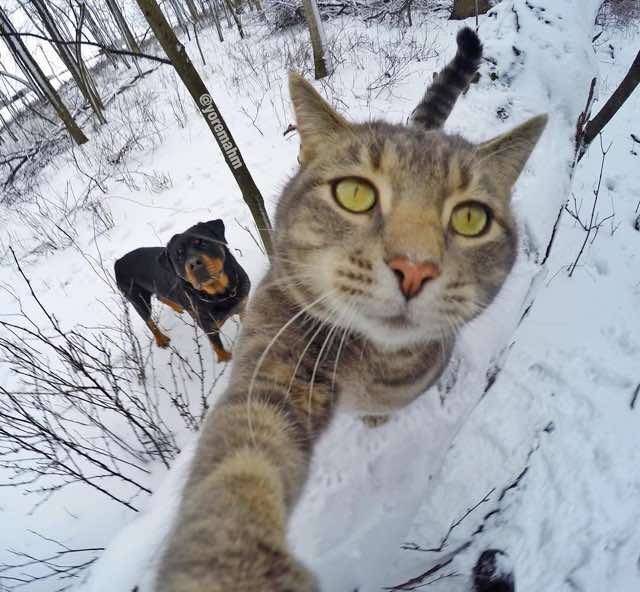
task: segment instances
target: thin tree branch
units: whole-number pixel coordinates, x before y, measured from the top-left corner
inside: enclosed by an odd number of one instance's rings
[[[147,59],[165,64],[171,65],[173,63],[169,60],[161,57],[154,56],[149,54],[108,47],[100,43],[88,41],[82,41],[80,44],[99,48],[105,52],[118,55],[123,55]],[[66,45],[78,45],[78,42],[74,40],[68,40],[56,39],[33,33],[21,32],[15,33],[0,33],[1,37],[31,37],[52,43],[56,43]]]
[[[591,119],[585,125],[581,135],[580,149],[578,160],[580,160],[586,151],[591,142],[601,133],[604,128],[626,101],[640,83],[640,50],[624,78],[606,102],[600,111]]]

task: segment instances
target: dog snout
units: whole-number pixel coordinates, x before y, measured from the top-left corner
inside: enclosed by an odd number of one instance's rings
[[[191,256],[186,262],[186,267],[190,270],[194,272],[198,271],[204,267],[204,262],[200,256]]]

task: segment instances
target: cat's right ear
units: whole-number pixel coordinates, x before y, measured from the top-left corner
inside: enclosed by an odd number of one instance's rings
[[[522,171],[527,161],[538,141],[548,121],[548,116],[544,114],[532,118],[513,129],[489,141],[477,146],[476,167],[482,168],[484,172],[490,176],[499,192],[505,197],[509,196],[512,188]]]
[[[341,130],[350,128],[348,122],[334,110],[321,96],[308,81],[295,72],[290,72],[289,77],[289,88],[295,114],[297,128],[300,135],[301,146],[299,158],[302,165],[309,160],[323,148],[332,142],[332,138]]]

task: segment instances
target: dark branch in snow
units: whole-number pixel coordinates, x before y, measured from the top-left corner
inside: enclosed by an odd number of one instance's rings
[[[591,81],[586,104],[584,109],[579,115],[576,126],[575,149],[576,155],[580,158],[579,154],[582,146],[583,138],[584,128],[590,117],[592,107],[594,99],[595,88],[598,79],[594,76]]]
[[[444,537],[442,539],[438,547],[430,548],[423,548],[414,543],[406,543],[401,546],[402,549],[407,550],[412,550],[424,552],[442,552],[447,544],[450,536],[455,529],[471,514],[481,505],[488,502],[495,489],[493,487],[481,500],[466,510],[462,516],[452,523]]]
[[[630,403],[630,407],[632,410],[634,409],[639,396],[640,396],[640,382],[635,389]]]
[[[82,41],[81,45],[96,47],[107,53],[111,54],[128,56],[147,59],[165,64],[171,65],[171,61],[167,59],[160,57],[140,52],[130,51],[106,46],[100,43],[88,41]],[[0,33],[0,36],[13,37],[30,37],[35,38],[52,43],[64,45],[78,45],[77,40],[67,40],[50,38],[36,33],[18,32],[16,33]]]
[[[527,454],[523,468],[513,480],[500,490],[495,508],[484,515],[480,523],[465,542],[443,556],[437,563],[421,574],[397,585],[385,588],[389,591],[401,591],[418,589],[428,584],[427,579],[452,563],[455,557],[470,548],[473,544],[476,537],[484,532],[490,520],[494,517],[499,515],[503,510],[503,502],[510,492],[517,490],[528,473],[530,468],[530,462],[533,455],[540,447],[539,435],[543,433],[550,434],[553,430],[548,429],[550,424],[548,424],[537,432],[536,440]],[[473,507],[459,520],[453,524],[459,525],[473,510],[486,501],[496,489],[492,489],[480,502]],[[408,546],[403,545],[402,549],[424,551],[435,551],[439,549],[424,549],[412,543]],[[443,540],[451,533],[451,528]]]
[[[514,14],[515,18],[516,33],[517,32],[519,32],[521,28],[519,20],[519,16],[517,11],[515,7],[513,6],[512,5],[511,9]]]
[[[562,204],[559,210],[546,248],[544,257],[541,262],[541,265],[544,265],[550,255],[551,251],[557,232],[562,215],[563,212],[566,205],[566,202]]]
[[[469,541],[454,551],[454,553],[445,560],[438,563],[428,570],[421,574],[402,583],[394,586],[382,588],[385,590],[392,591],[411,591],[422,587],[437,580],[437,578],[428,582],[425,580],[447,566],[451,564],[456,554],[463,551],[471,545],[471,542]],[[454,572],[452,572],[449,576],[454,575]]]

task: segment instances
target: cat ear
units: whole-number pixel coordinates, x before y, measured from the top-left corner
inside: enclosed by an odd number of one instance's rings
[[[476,159],[476,166],[486,173],[496,182],[501,193],[508,195],[523,169],[529,157],[537,143],[548,121],[548,116],[544,114],[532,118],[508,132],[477,146]]]
[[[297,127],[301,140],[301,145],[299,159],[302,164],[319,152],[321,146],[331,143],[331,139],[338,131],[349,128],[348,122],[334,110],[330,106],[313,87],[310,83],[297,73],[291,72],[289,76],[289,88],[295,114]]]

